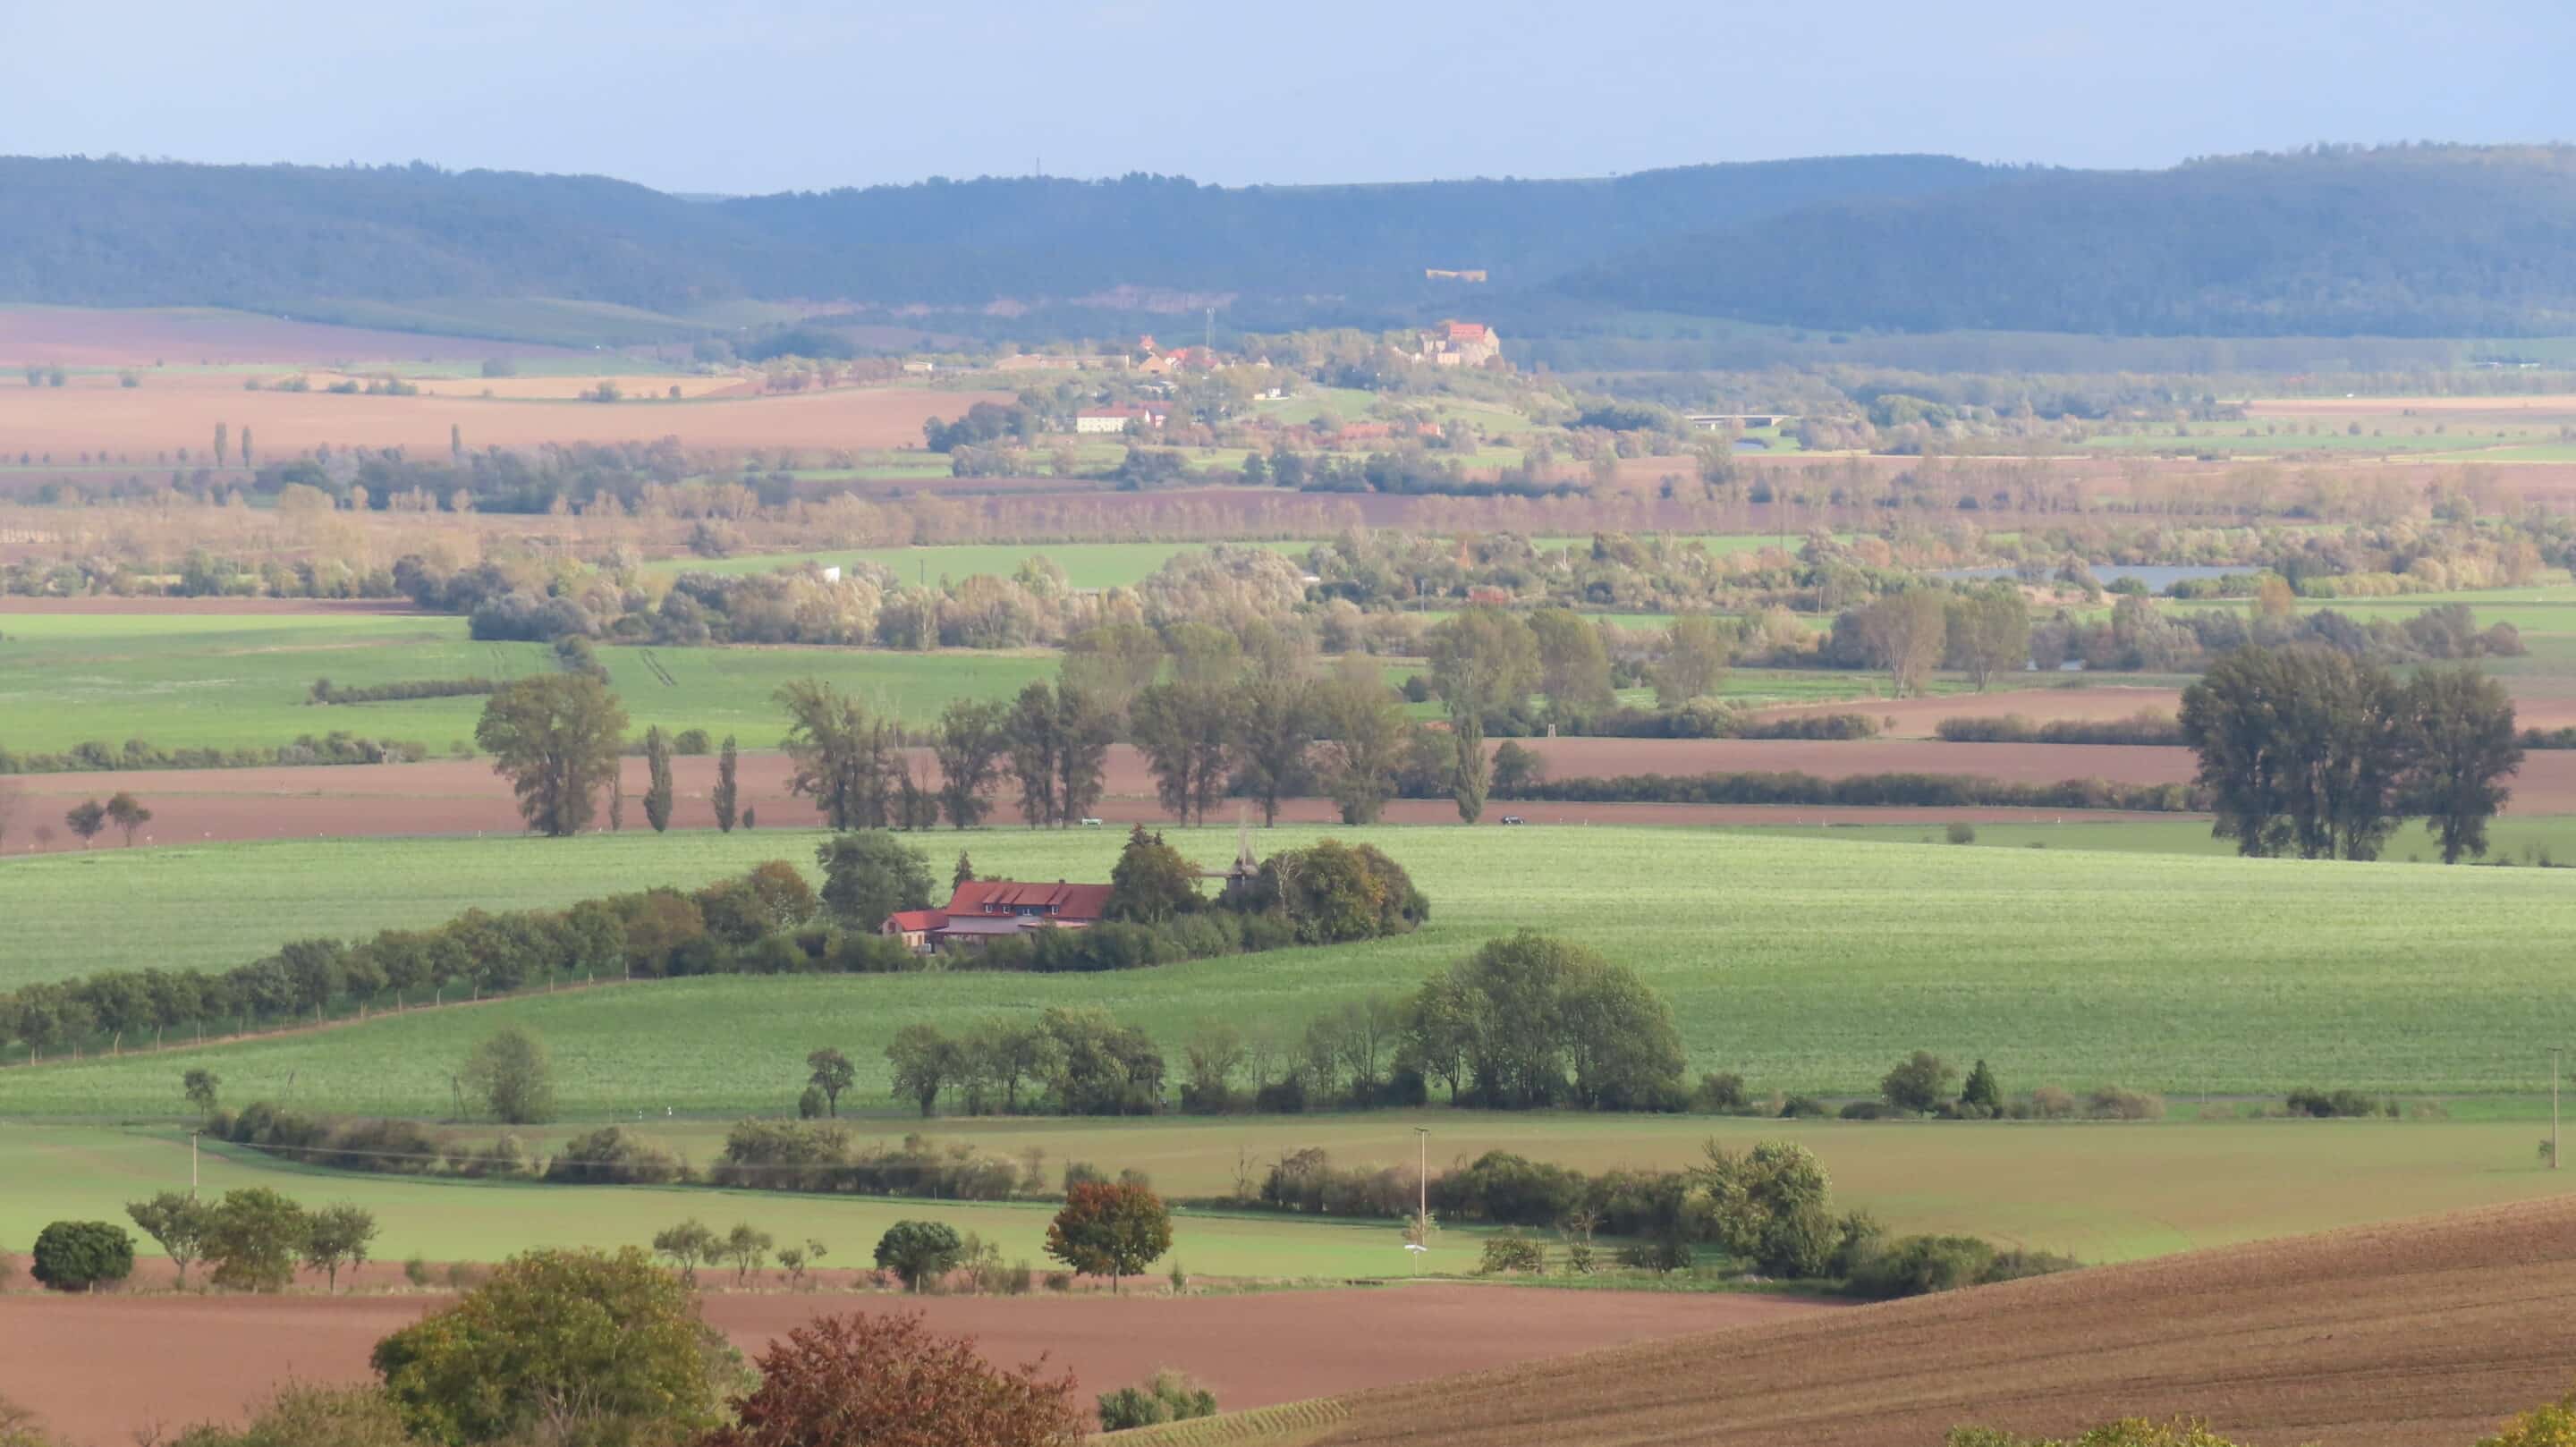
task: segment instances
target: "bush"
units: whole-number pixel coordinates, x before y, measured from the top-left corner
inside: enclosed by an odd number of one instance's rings
[[[1516,1230],[1507,1230],[1484,1241],[1477,1272],[1481,1275],[1513,1274],[1517,1273],[1544,1274],[1547,1254],[1542,1243],[1522,1235]]]
[[[2344,1089],[2327,1092],[2305,1088],[2291,1091],[2285,1101],[2289,1114],[2319,1118],[2342,1118],[2371,1117],[2385,1114],[2393,1118],[2397,1113],[2394,1100],[2384,1102],[2354,1090]]]
[[[1825,1118],[1835,1115],[1835,1109],[1823,1100],[1808,1095],[1792,1095],[1783,1100],[1778,1117],[1785,1119],[1806,1118]]]
[[[936,1447],[970,1443],[1004,1447],[1046,1447],[1081,1440],[1084,1426],[1071,1375],[1043,1378],[1036,1363],[1004,1371],[984,1361],[969,1339],[934,1335],[918,1315],[866,1315],[825,1316],[793,1329],[758,1355],[760,1385],[732,1402],[737,1420],[698,1439],[694,1447]]]
[[[700,728],[681,729],[673,738],[674,753],[688,756],[705,755],[711,751],[711,740],[707,731]]]
[[[1868,1121],[1895,1118],[1906,1113],[1881,1101],[1860,1100],[1847,1103],[1838,1113],[1840,1119],[1849,1120]]]
[[[190,1428],[171,1441],[171,1447],[416,1447],[391,1401],[381,1391],[365,1386],[320,1386],[290,1382],[277,1388],[271,1400],[254,1411],[249,1422],[238,1429],[207,1424]]]
[[[567,1141],[545,1170],[545,1181],[564,1184],[664,1184],[681,1179],[681,1166],[671,1154],[618,1126],[608,1126]]]
[[[1973,844],[1977,837],[1975,828],[1967,822],[1954,821],[1946,827],[1945,834],[1947,842],[1953,845],[1966,845]]]
[[[415,1254],[403,1262],[403,1271],[407,1283],[416,1289],[424,1289],[432,1285],[432,1278],[426,1259]]]
[[[1992,1244],[1975,1237],[1917,1235],[1891,1241],[1859,1265],[1850,1278],[1852,1290],[1881,1299],[1926,1294],[1978,1284],[1995,1263],[1996,1251]]]
[[[133,1267],[133,1238],[126,1230],[107,1221],[61,1221],[50,1223],[38,1235],[33,1245],[31,1275],[40,1284],[57,1291],[90,1291],[102,1284],[113,1285],[129,1278]]]
[[[1692,1098],[1692,1109],[1703,1113],[1724,1114],[1745,1114],[1751,1107],[1743,1075],[1731,1072],[1703,1074]]]
[[[1098,1409],[1103,1432],[1112,1432],[1214,1416],[1218,1409],[1216,1395],[1180,1373],[1165,1368],[1142,1386],[1128,1386],[1098,1397]]]
[[[1930,1052],[1918,1051],[1883,1077],[1880,1085],[1882,1096],[1890,1106],[1900,1111],[1927,1113],[1936,1109],[1950,1099],[1957,1072],[1944,1060]]]
[[[370,1359],[390,1399],[412,1433],[430,1442],[487,1443],[546,1424],[558,1441],[649,1441],[655,1429],[684,1432],[713,1428],[719,1420],[719,1386],[737,1360],[724,1340],[701,1321],[692,1289],[654,1266],[641,1250],[627,1247],[612,1255],[594,1251],[534,1251],[515,1258],[454,1304],[380,1340]]]
[[[2092,1092],[2085,1101],[2086,1114],[2093,1119],[2120,1120],[2141,1120],[2160,1119],[2165,1113],[2165,1103],[2160,1096],[2116,1086],[2103,1086]]]
[[[2029,1118],[2047,1120],[2073,1119],[2078,1112],[2078,1104],[2074,1096],[2062,1087],[2051,1085],[2043,1085],[2032,1090],[2027,1102],[2027,1114]]]

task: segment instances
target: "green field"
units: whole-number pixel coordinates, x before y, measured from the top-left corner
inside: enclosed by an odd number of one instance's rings
[[[1290,1036],[1322,1010],[1373,992],[1399,991],[1496,934],[1522,925],[1571,935],[1634,967],[1673,1003],[1694,1070],[1741,1070],[1756,1088],[1867,1095],[1888,1063],[1917,1048],[1992,1060],[2015,1087],[2116,1083],[2179,1094],[2275,1094],[2304,1083],[2421,1095],[2489,1095],[2537,1089],[2550,1043],[2576,1032],[2576,1002],[2544,941],[2576,921],[2576,905],[2557,873],[2029,850],[1969,849],[1677,829],[1536,827],[1509,831],[1420,828],[1363,831],[1406,865],[1434,902],[1433,924],[1407,938],[1102,975],[938,973],[863,977],[713,978],[602,987],[158,1055],[46,1065],[0,1077],[0,1116],[167,1114],[178,1071],[203,1058],[243,1097],[300,1090],[309,1103],[360,1112],[435,1113],[448,1107],[448,1070],[498,1022],[526,1021],[551,1042],[566,1110],[593,1118],[664,1108],[715,1115],[790,1104],[808,1050],[835,1044],[862,1064],[862,1093],[882,1091],[882,1046],[898,1025],[919,1020],[957,1031],[983,1016],[1096,1003],[1151,1031],[1173,1058],[1194,1023],[1220,1017]],[[18,981],[114,965],[243,962],[291,937],[429,922],[470,903],[492,908],[566,902],[610,888],[702,881],[772,856],[807,862],[813,833],[297,843],[23,857],[0,864],[0,903],[14,924]],[[981,871],[1028,878],[1106,878],[1114,836],[994,830],[966,837]],[[1224,858],[1229,830],[1177,833],[1193,857]],[[1266,832],[1264,849],[1314,838],[1318,830]]]
[[[1414,1160],[1416,1125],[1429,1129],[1434,1170],[1499,1149],[1591,1170],[1684,1168],[1711,1138],[1738,1150],[1758,1140],[1794,1139],[1818,1152],[1842,1204],[1871,1211],[1895,1232],[1962,1232],[2107,1262],[2551,1194],[2563,1183],[2536,1166],[2528,1122],[2244,1122],[2176,1125],[1888,1124],[1467,1113],[1434,1110],[1300,1118],[934,1121],[930,1132],[1009,1159],[1038,1146],[1051,1176],[1068,1160],[1146,1171],[1162,1193],[1203,1200],[1228,1191],[1240,1159],[1262,1170],[1284,1152],[1320,1145],[1341,1163],[1402,1166]],[[1034,1204],[958,1204],[671,1188],[568,1188],[351,1175],[286,1164],[236,1147],[209,1146],[201,1159],[204,1190],[266,1183],[309,1203],[352,1199],[376,1211],[385,1225],[380,1255],[481,1260],[536,1246],[643,1244],[653,1230],[692,1214],[719,1227],[746,1219],[786,1241],[821,1236],[846,1266],[895,1218],[928,1216],[1003,1242],[1006,1253],[1037,1260],[1047,1208]],[[50,1219],[116,1217],[122,1202],[188,1181],[188,1146],[176,1127],[116,1128],[1,1125],[0,1244],[21,1245]],[[1392,1226],[1192,1211],[1176,1223],[1176,1255],[1198,1273],[1346,1277],[1406,1270]],[[704,1165],[721,1150],[722,1123],[650,1122],[637,1128]],[[1436,1238],[1428,1271],[1470,1271],[1482,1233],[1453,1227]],[[905,1123],[854,1121],[858,1140],[891,1139]]]
[[[2236,841],[2213,837],[2207,819],[2147,819],[2104,822],[2079,819],[1974,824],[1973,848],[2053,849],[2234,858]],[[2542,855],[2556,863],[2576,864],[2576,815],[2505,815],[2491,823],[2489,858],[2520,864]],[[1729,831],[1754,838],[1796,837],[1949,846],[1942,824],[1836,824],[1822,826],[1756,825],[1734,827]],[[2439,863],[2438,847],[2420,824],[2411,824],[2394,834],[2382,855],[2385,862]]]
[[[485,700],[472,696],[327,707],[307,703],[309,685],[319,676],[344,685],[473,676],[505,679],[553,670],[552,649],[535,643],[474,643],[463,618],[353,615],[16,615],[0,612],[0,745],[32,751],[60,750],[94,739],[115,746],[135,736],[164,747],[271,747],[332,731],[421,742],[437,753],[470,738]],[[974,651],[923,654],[824,648],[601,648],[597,651],[635,724],[739,733],[748,747],[772,747],[783,727],[770,695],[783,683],[812,675],[915,719],[926,719],[958,695],[1002,697],[1055,668],[1053,655]]]
[[[269,1185],[309,1205],[349,1200],[377,1213],[377,1259],[491,1260],[534,1247],[646,1246],[654,1231],[694,1216],[722,1230],[746,1220],[785,1244],[820,1238],[832,1250],[827,1268],[865,1268],[875,1240],[898,1219],[937,1219],[1000,1243],[1006,1258],[1048,1267],[1041,1246],[1055,1203],[971,1204],[680,1188],[587,1188],[359,1175],[293,1166],[231,1147],[206,1147],[200,1159],[201,1192]],[[0,1197],[0,1242],[21,1249],[48,1222],[62,1218],[123,1220],[123,1203],[189,1184],[190,1154],[185,1133],[0,1126],[0,1177],[12,1184]],[[1409,1267],[1393,1226],[1248,1215],[1181,1212],[1176,1216],[1174,1256],[1196,1274],[1301,1278],[1400,1275]],[[1474,1268],[1481,1232],[1441,1232],[1427,1269],[1465,1274]]]

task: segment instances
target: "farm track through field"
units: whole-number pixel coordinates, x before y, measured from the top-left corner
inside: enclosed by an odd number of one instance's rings
[[[2576,1286],[2576,1200],[2565,1198],[2090,1270],[1763,1326],[1612,1349],[1347,1398],[1342,1422],[1238,1439],[1268,1447],[1343,1447],[1473,1443],[1489,1447],[1681,1444],[1750,1447],[1931,1447],[1953,1425],[1980,1423],[2054,1437],[2117,1417],[2204,1416],[2222,1436],[2270,1447],[2468,1447],[2505,1416],[2567,1392],[2576,1362],[2576,1321],[2563,1308]]]
[[[921,1311],[937,1330],[972,1334],[987,1357],[1009,1364],[1048,1356],[1050,1367],[1074,1371],[1082,1401],[1170,1366],[1192,1373],[1217,1391],[1221,1401],[1248,1407],[1303,1402],[1260,1420],[1266,1426],[1330,1423],[1332,1408],[1310,1402],[1319,1396],[1721,1325],[1785,1323],[1832,1308],[1774,1296],[1536,1291],[1469,1285],[1427,1285],[1358,1290],[1277,1292],[1173,1299],[1157,1295],[995,1298],[721,1292],[704,1298],[706,1317],[748,1354],[820,1312]],[[7,1390],[76,1444],[111,1447],[143,1427],[239,1417],[244,1404],[289,1376],[318,1383],[367,1380],[366,1354],[376,1340],[448,1299],[410,1295],[9,1297],[0,1297],[0,1340],[10,1341]],[[150,1373],[135,1374],[119,1364],[153,1361]],[[1221,1435],[1188,1437],[1192,1443],[1237,1440]]]

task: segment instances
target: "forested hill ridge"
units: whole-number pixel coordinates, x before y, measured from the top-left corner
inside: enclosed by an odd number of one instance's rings
[[[1594,180],[1473,180],[1384,185],[1223,188],[1144,174],[1103,181],[1011,177],[695,202],[611,179],[404,167],[215,166],[91,159],[0,158],[0,301],[96,305],[204,304],[285,310],[320,299],[410,301],[459,296],[544,296],[666,309],[730,297],[975,307],[997,299],[1064,300],[1119,286],[1291,297],[1320,293],[1378,303],[1428,295],[1427,269],[1486,269],[1493,285],[1533,284],[1665,237],[1744,223],[1824,201],[1909,196],[1982,183],[2002,172],[1949,157],[1883,156],[1698,166]]]
[[[1455,312],[1533,331],[1649,311],[1847,331],[1986,329],[2127,335],[2576,335],[2576,149],[2424,146],[2222,158],[2147,173],[2012,169],[1932,156],[1853,157],[1688,167],[1593,180],[1472,180],[1391,185],[1212,187],[1177,178],[937,180],[906,186],[696,201],[609,179],[410,167],[225,167],[87,159],[0,158],[0,301],[95,305],[211,305],[325,315],[332,304],[542,296],[672,311],[732,298],[971,309],[999,300],[1058,305],[1127,287],[1224,299],[1233,325],[1388,325]],[[1425,278],[1426,269],[1483,269],[1485,285]]]
[[[1665,241],[1565,280],[1560,290],[1597,303],[1817,327],[1917,331],[1971,329],[2152,335],[2538,336],[2576,334],[2576,148],[2415,146],[2216,158],[2153,172],[2050,172],[2010,175],[1972,192],[1823,203],[1750,224]]]

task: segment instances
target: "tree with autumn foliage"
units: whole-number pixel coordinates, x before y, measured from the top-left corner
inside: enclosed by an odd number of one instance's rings
[[[1125,1275],[1139,1274],[1172,1247],[1172,1232],[1168,1208],[1152,1190],[1140,1185],[1096,1182],[1076,1184],[1068,1190],[1066,1204],[1048,1228],[1045,1253],[1081,1274],[1111,1276],[1115,1295]]]
[[[971,1339],[933,1334],[918,1315],[821,1316],[774,1342],[755,1358],[762,1380],[754,1391],[730,1400],[737,1421],[697,1437],[692,1447],[1067,1447],[1082,1440],[1088,1423],[1074,1404],[1074,1377],[1044,1375],[1044,1359],[1006,1370],[985,1361]]]

